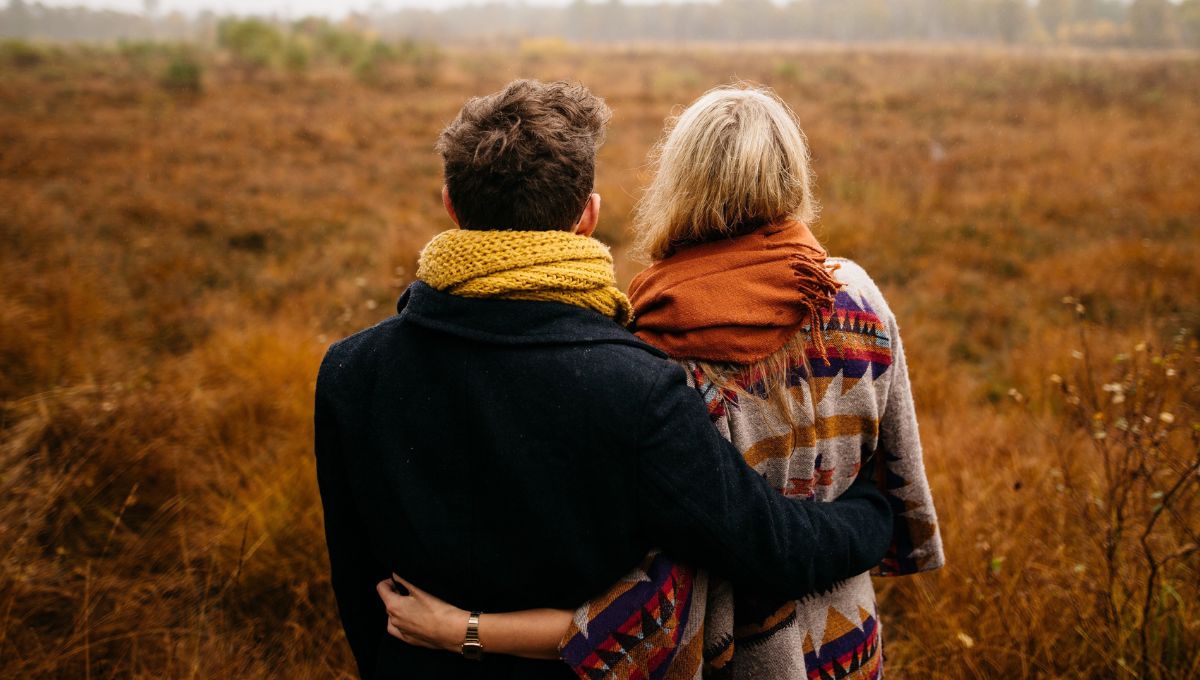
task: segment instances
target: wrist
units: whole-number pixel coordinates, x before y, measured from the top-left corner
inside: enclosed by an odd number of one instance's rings
[[[450,606],[441,618],[442,621],[440,625],[441,633],[439,641],[441,647],[445,650],[458,654],[462,652],[470,612]]]
[[[480,625],[481,612],[470,612],[468,616],[468,621],[461,650],[462,655],[466,658],[475,661],[481,661],[483,653],[483,646],[480,638],[479,623]]]

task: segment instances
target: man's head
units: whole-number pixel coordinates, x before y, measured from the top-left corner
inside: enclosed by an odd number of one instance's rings
[[[606,104],[581,85],[562,82],[543,83],[535,80],[515,80],[498,93],[469,99],[453,122],[441,134],[436,145],[444,162],[446,208],[463,229],[548,230],[573,230],[590,233],[599,210],[599,196],[593,193],[596,151],[602,142],[611,113]]]

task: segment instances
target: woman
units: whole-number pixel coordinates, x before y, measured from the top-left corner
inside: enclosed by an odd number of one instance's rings
[[[724,87],[708,92],[684,111],[658,147],[658,170],[637,211],[638,247],[654,264],[635,278],[630,289],[637,335],[681,362],[708,407],[714,425],[784,495],[829,502],[850,485],[864,463],[875,457],[876,481],[892,499],[895,521],[893,544],[876,575],[909,574],[939,567],[944,558],[923,463],[907,370],[896,321],[877,286],[856,263],[827,256],[806,225],[816,217],[807,144],[793,114],[775,94],[760,88]],[[882,672],[881,635],[870,574],[865,573],[797,602],[772,600],[653,554],[628,577],[574,612],[546,610],[484,615],[480,628],[487,652],[564,659],[580,677],[878,678]],[[410,596],[397,595],[386,581],[379,588],[389,612],[389,633],[413,644],[459,651],[468,614],[395,578]]]

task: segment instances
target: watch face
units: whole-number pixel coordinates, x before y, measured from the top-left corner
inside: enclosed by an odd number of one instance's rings
[[[481,660],[483,653],[483,649],[482,644],[475,642],[467,642],[463,644],[462,652],[464,657],[471,660]]]

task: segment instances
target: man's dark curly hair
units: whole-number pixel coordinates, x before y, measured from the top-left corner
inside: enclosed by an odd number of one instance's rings
[[[579,220],[594,184],[596,150],[602,143],[611,112],[606,104],[582,85],[565,82],[544,83],[534,80],[515,80],[498,93],[468,100],[453,122],[442,131],[436,146],[444,161],[445,181],[461,228],[484,230],[568,230]]]

